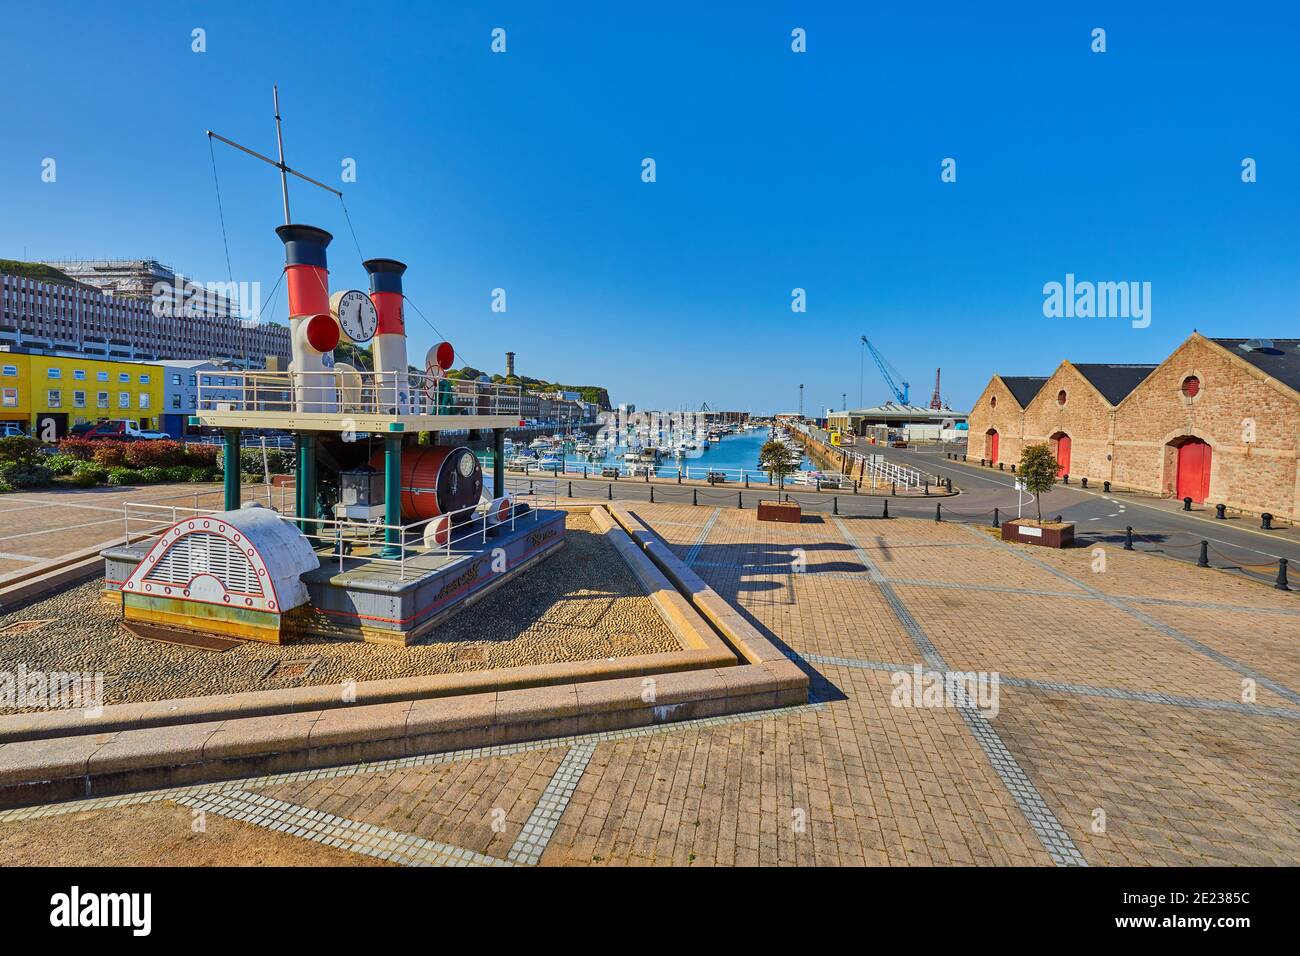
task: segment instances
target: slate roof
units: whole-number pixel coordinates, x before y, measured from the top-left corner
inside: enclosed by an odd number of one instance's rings
[[[1094,386],[1112,406],[1118,406],[1123,399],[1158,366],[1151,364],[1072,364],[1074,368]]]
[[[1048,377],[1018,376],[1000,376],[1020,405],[1024,409],[1036,395],[1046,381]]]
[[[1258,368],[1266,374],[1287,385],[1295,391],[1300,392],[1300,339],[1269,339],[1273,346],[1246,351],[1240,347],[1245,343],[1253,340],[1237,338],[1213,338],[1212,341]]]

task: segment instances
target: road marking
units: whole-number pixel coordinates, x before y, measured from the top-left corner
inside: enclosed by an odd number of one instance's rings
[[[1284,556],[1266,552],[1244,545],[1206,536],[1195,530],[1180,530],[1168,533],[1182,533],[1192,535],[1199,535],[1206,540],[1254,554],[1258,554],[1277,560]],[[1204,518],[1197,515],[1179,512],[1172,513],[1160,508],[1137,501],[1131,501],[1135,506],[1159,513],[1176,525],[1178,521],[1185,519],[1204,521],[1216,521],[1217,519]],[[975,466],[965,465],[965,471],[957,471],[953,469],[955,473],[962,474],[1005,487],[1012,487],[979,474],[974,470]],[[1118,499],[1108,498],[1102,493],[1069,486],[1059,489],[1109,501],[1118,501]],[[1276,541],[1281,540],[1286,543],[1285,538],[1254,529],[1246,528],[1232,528],[1234,532],[1255,534]],[[1110,517],[1122,516],[1126,506],[1121,503],[1119,507],[1119,513]]]

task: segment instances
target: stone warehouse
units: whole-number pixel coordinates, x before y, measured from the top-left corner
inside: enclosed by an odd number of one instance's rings
[[[1195,332],[1160,365],[1061,364],[1050,377],[993,376],[971,411],[968,456],[1007,466],[1017,461],[1025,444],[1049,443],[1065,476],[1111,482],[1116,489],[1135,490],[1296,519],[1300,509],[1300,339],[1207,338]]]

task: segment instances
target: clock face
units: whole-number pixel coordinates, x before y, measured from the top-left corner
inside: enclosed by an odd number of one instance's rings
[[[473,474],[474,468],[474,459],[472,455],[467,454],[462,456],[458,466],[460,472],[463,477],[468,478]]]
[[[369,296],[357,289],[336,294],[335,313],[343,333],[354,343],[368,342],[376,334],[378,318],[375,307]]]

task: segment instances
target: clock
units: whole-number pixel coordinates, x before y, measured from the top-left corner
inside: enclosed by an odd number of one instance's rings
[[[474,472],[475,460],[473,454],[464,454],[458,464],[458,469],[462,477],[467,478],[471,477]]]
[[[373,338],[377,330],[378,318],[376,309],[371,299],[365,292],[355,290],[334,293],[331,297],[330,304],[331,312],[337,320],[344,335],[353,343],[364,343]]]

